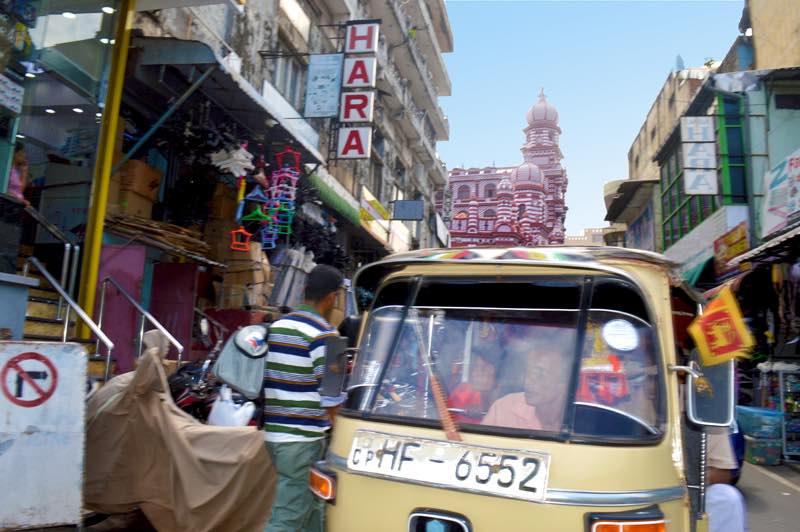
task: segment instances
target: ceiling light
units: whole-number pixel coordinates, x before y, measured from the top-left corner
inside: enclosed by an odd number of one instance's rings
[[[36,76],[36,75],[30,72],[27,72],[25,75],[26,78],[35,78]]]
[[[26,138],[25,135],[19,134],[17,134],[16,137],[18,139],[24,139]]]
[[[97,112],[95,116],[98,118],[101,118],[102,117],[102,113],[101,112]]]
[[[72,109],[75,113],[79,113],[79,114],[84,112],[83,109],[77,107]]]
[[[101,38],[99,39],[102,44],[109,44],[109,42],[110,42],[108,38]]]
[[[115,43],[115,39],[111,39],[110,42],[110,44],[114,45]]]
[[[68,12],[62,12],[62,16],[68,19],[74,19],[78,16],[74,13],[66,11]]]
[[[56,111],[50,108],[46,109],[45,108],[45,112],[49,114],[55,114],[56,112]]]
[[[102,11],[107,14],[113,14],[115,11],[115,9],[111,7],[106,6],[101,8]]]

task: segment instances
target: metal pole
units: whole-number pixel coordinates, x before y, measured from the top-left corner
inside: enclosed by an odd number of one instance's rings
[[[98,317],[98,328],[102,330],[103,323],[105,302],[106,296],[106,291],[108,282],[106,278],[102,283],[101,288],[100,304],[99,308]],[[95,348],[95,352],[98,353],[100,344],[100,338],[98,337]]]
[[[61,286],[66,288],[68,277],[71,254],[71,244],[64,242],[64,253],[62,259],[62,264],[60,282]],[[57,312],[57,320],[62,318],[63,299],[59,297]]]
[[[137,358],[141,357],[142,353],[143,345],[143,340],[145,324],[145,315],[141,313],[140,317],[138,341],[137,352]]]
[[[84,309],[87,315],[92,315],[94,309],[104,226],[106,213],[119,117],[127,63],[129,45],[135,11],[136,0],[122,0],[119,11],[109,77],[106,104],[103,115],[93,179],[85,242],[86,242],[81,275],[80,307]],[[90,330],[83,324],[79,334],[87,339],[90,335]]]
[[[112,349],[107,347],[106,360],[106,367],[104,377],[104,382],[107,382],[109,380],[111,365],[111,361]]]
[[[217,65],[212,65],[185,91],[136,143],[113,167],[111,171],[112,175],[116,173],[150,138],[182,105],[202,84],[217,68]]]
[[[80,245],[74,245],[72,250],[73,252],[70,274],[69,284],[67,292],[71,297],[75,298],[75,288],[79,264],[80,254]]]
[[[67,342],[68,335],[69,329],[70,310],[71,310],[69,305],[67,305],[64,320],[64,326],[62,336],[62,342]]]

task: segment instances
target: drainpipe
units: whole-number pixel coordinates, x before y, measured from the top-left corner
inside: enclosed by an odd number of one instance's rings
[[[104,225],[105,221],[116,137],[123,90],[130,38],[135,10],[136,0],[122,0],[115,35],[115,42],[112,55],[107,95],[98,144],[97,158],[95,163],[85,242],[81,273],[79,304],[89,316],[93,315],[96,294]],[[91,331],[82,323],[79,329],[79,337],[88,338]]]

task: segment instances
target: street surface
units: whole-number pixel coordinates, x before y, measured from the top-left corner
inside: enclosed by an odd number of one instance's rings
[[[737,487],[743,492],[747,505],[749,528],[749,532],[797,532],[800,528],[800,465],[784,465],[773,467],[755,466],[745,462],[741,478]]]

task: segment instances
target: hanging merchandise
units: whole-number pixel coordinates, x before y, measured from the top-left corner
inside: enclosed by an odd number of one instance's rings
[[[230,249],[234,251],[250,252],[250,247],[251,239],[253,235],[240,226],[238,229],[230,231],[231,241]]]
[[[244,177],[248,171],[256,169],[252,162],[253,156],[247,149],[247,143],[244,143],[234,150],[230,151],[223,149],[211,154],[211,160],[213,165],[220,169],[230,173],[237,177]]]

